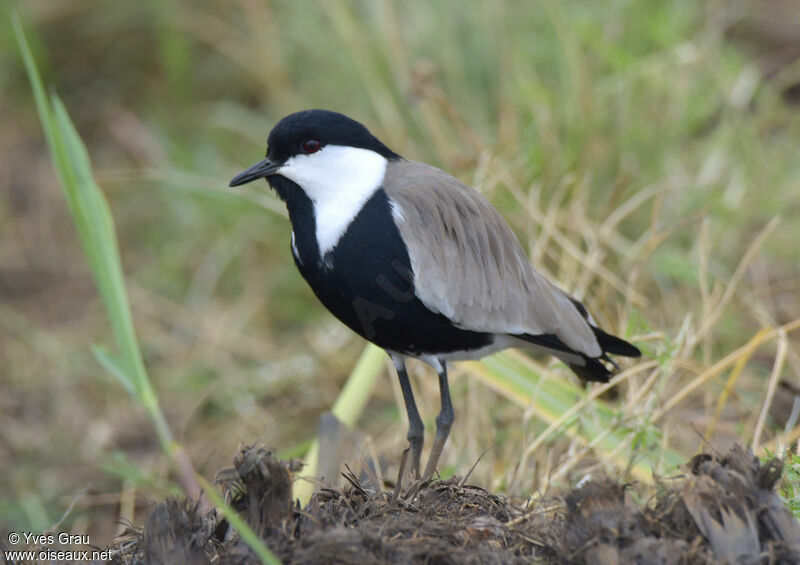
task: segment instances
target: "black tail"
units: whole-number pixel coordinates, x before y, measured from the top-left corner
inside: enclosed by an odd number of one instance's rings
[[[607,333],[597,327],[590,326],[594,333],[603,352],[626,357],[641,357],[641,352],[638,348],[626,341],[620,338]]]
[[[592,358],[582,355],[585,365],[581,366],[577,364],[567,363],[567,365],[581,380],[592,382],[600,382],[605,383],[609,381],[613,374],[604,363],[600,362],[597,358]],[[609,360],[609,362],[614,363]]]
[[[566,361],[571,370],[582,380],[598,382],[608,382],[613,375],[609,365],[614,369],[620,369],[607,354],[619,355],[626,357],[639,357],[642,353],[637,347],[622,339],[607,333],[591,325],[591,327],[603,352],[599,357],[594,358],[572,349],[554,334],[540,334],[536,335],[526,334],[514,336],[531,343],[557,351],[582,358],[583,365]]]

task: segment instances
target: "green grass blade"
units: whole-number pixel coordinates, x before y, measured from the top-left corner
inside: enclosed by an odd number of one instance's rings
[[[52,119],[49,102],[37,67],[17,14],[15,13],[11,15],[12,25],[16,38],[31,85],[38,113],[44,128],[47,141],[52,151],[53,149],[52,130]]]
[[[386,354],[382,349],[372,344],[368,344],[362,353],[331,411],[334,416],[342,423],[348,427],[353,427],[363,411],[386,361]],[[316,438],[311,445],[304,460],[304,467],[297,476],[298,480],[295,484],[293,496],[304,506],[309,500],[314,489],[314,484],[305,479],[315,477],[318,469],[319,442]]]
[[[132,484],[141,490],[148,490],[164,496],[180,497],[183,491],[177,484],[162,478],[156,474],[144,470],[137,463],[133,461],[122,451],[116,451],[100,460],[99,467],[105,473]]]
[[[212,485],[201,476],[197,478],[205,493],[215,507],[221,512],[224,517],[239,534],[243,540],[253,551],[262,562],[267,565],[281,565],[281,561],[272,553],[244,519],[232,508],[224,502],[222,498]]]
[[[522,407],[533,407],[534,413],[544,422],[553,423],[578,403],[587,394],[584,390],[562,379],[551,379],[535,371],[519,356],[507,353],[498,353],[474,364],[472,370],[487,384]],[[615,453],[620,445],[631,440],[630,436],[634,431],[619,422],[618,413],[600,399],[593,399],[591,403],[591,411],[580,410],[560,426],[560,431],[584,444],[593,444],[600,453]],[[684,458],[666,446],[657,450],[649,449],[622,449],[616,457],[618,465],[622,468],[629,467],[630,474],[637,479],[648,482],[652,480],[652,470],[673,470],[684,462]]]
[[[50,149],[52,160],[94,279],[101,295],[118,350],[117,358],[100,350],[98,361],[111,372],[148,412],[162,448],[182,478],[187,479],[184,469],[186,461],[177,461],[184,455],[179,445],[175,443],[146,372],[138,342],[136,338],[126,290],[113,219],[109,206],[93,175],[88,153],[63,104],[56,95],[48,97],[18,18],[14,15],[13,25],[18,45],[23,57],[46,138]],[[193,477],[188,475],[189,482],[183,480],[188,495],[199,487],[191,484]]]
[[[353,427],[363,411],[370,397],[376,381],[380,375],[387,358],[385,351],[374,344],[368,344],[362,353],[345,385],[333,406],[331,413],[341,422],[349,427]]]
[[[15,14],[12,19],[14,29],[33,91],[36,104],[55,168],[94,278],[103,300],[120,356],[121,363],[115,363],[114,375],[121,380],[127,390],[134,390],[140,399],[155,397],[146,375],[129,308],[113,221],[107,201],[94,180],[88,153],[63,104],[56,95],[49,100],[20,23]]]
[[[118,380],[129,393],[132,397],[137,397],[138,393],[134,387],[132,382],[128,377],[124,368],[114,356],[105,348],[96,344],[92,344],[91,349],[93,355],[100,365],[109,373],[117,378]]]
[[[64,170],[68,182],[65,189],[72,214],[94,277],[104,302],[126,375],[141,398],[147,394],[149,385],[137,340],[135,334],[122,272],[122,268],[112,216],[106,199],[94,180],[88,155],[84,145],[73,125],[63,104],[57,96],[53,94],[52,102],[56,127],[54,131],[56,145],[68,160]]]

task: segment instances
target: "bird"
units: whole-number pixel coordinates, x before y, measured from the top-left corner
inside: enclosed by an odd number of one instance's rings
[[[340,113],[317,108],[292,113],[279,120],[268,135],[266,157],[230,180],[232,188],[263,178],[286,205],[292,229],[290,249],[297,268],[320,302],[352,331],[387,351],[396,369],[409,422],[407,434],[414,477],[426,481],[432,478],[455,418],[446,371],[451,361],[479,358],[513,346],[550,354],[563,361],[581,380],[606,382],[619,367],[609,356],[638,357],[642,354],[636,346],[599,328],[585,306],[534,268],[508,223],[481,193],[437,167],[403,158],[372,134],[363,124]],[[435,420],[435,435],[423,475],[419,471],[425,432],[406,369],[406,358],[415,358],[431,366],[439,374],[440,410]]]

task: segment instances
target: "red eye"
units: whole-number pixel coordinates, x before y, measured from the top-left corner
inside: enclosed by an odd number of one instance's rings
[[[309,139],[303,142],[302,147],[303,151],[307,154],[312,154],[318,151],[323,147],[320,141],[315,139]]]

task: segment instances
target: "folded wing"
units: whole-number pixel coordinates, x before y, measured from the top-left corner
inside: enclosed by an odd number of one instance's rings
[[[532,267],[516,237],[504,219],[480,193],[437,168],[413,161],[393,161],[387,168],[384,187],[392,203],[394,219],[406,243],[414,276],[415,292],[426,307],[447,317],[458,326],[468,330],[517,335],[553,334],[570,348],[589,357],[600,357],[603,353],[595,334],[574,300]]]

